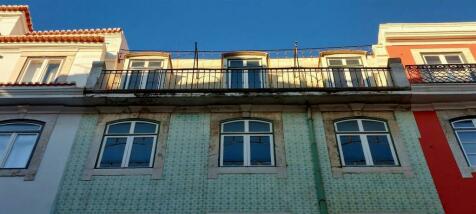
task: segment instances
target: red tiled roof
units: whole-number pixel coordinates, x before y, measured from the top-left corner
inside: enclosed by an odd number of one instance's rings
[[[26,5],[0,5],[0,11],[6,12],[10,12],[19,11],[24,13],[29,31],[33,31],[33,27],[31,18],[29,10],[29,7]]]
[[[116,33],[120,32],[123,30],[120,28],[103,28],[101,29],[83,29],[63,30],[53,30],[39,31],[35,31],[27,33],[27,35],[78,35],[93,34],[97,34]]]
[[[31,82],[22,82],[18,83],[0,83],[0,87],[8,87],[21,86],[25,87],[36,86],[74,86],[77,84],[73,83],[49,83]]]
[[[65,43],[103,43],[104,41],[104,37],[100,36],[56,36],[58,35],[50,36],[31,35],[28,35],[24,36],[0,36],[0,43],[23,43],[42,42]]]

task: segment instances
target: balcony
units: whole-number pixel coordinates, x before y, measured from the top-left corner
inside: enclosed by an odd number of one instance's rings
[[[437,64],[435,65],[410,65],[406,66],[406,70],[411,84],[419,84],[442,83],[476,83],[476,64]]]
[[[190,68],[145,70],[100,70],[94,85],[86,90],[86,93],[126,93],[143,94],[182,93],[196,93],[259,92],[294,92],[317,91],[328,92],[351,91],[380,91],[405,90],[409,88],[395,82],[396,74],[400,80],[403,73],[400,69],[398,74],[390,68],[382,67],[357,67],[353,68],[335,67],[330,68],[318,67],[300,67],[280,68],[248,67],[250,68],[226,69],[204,68],[194,69]]]

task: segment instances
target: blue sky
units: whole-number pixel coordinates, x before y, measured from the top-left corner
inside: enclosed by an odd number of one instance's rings
[[[299,47],[322,47],[374,44],[377,38],[378,24],[394,22],[434,22],[457,21],[476,21],[476,0],[306,0],[154,0],[138,0],[134,1],[116,0],[33,0],[29,1],[11,0],[0,0],[0,4],[29,4],[35,30],[119,27],[124,28],[130,49],[169,50],[193,50],[193,42],[197,41],[201,50],[267,49],[284,48],[291,48],[294,41],[299,41]]]

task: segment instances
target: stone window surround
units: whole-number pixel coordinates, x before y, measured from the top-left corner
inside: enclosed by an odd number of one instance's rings
[[[473,173],[476,173],[476,167],[469,166],[459,143],[455,135],[455,133],[451,125],[451,122],[459,119],[468,118],[476,118],[476,110],[468,109],[466,110],[440,110],[436,111],[439,121],[447,139],[449,146],[454,158],[457,165],[463,178],[473,178]]]
[[[286,170],[286,166],[284,142],[284,137],[282,119],[282,113],[265,112],[244,112],[240,113],[211,113],[210,132],[210,142],[208,152],[208,179],[217,179],[219,174],[277,174],[278,177],[283,178],[287,177]],[[275,155],[275,166],[249,167],[220,167],[219,164],[220,150],[219,152],[221,122],[226,121],[233,120],[235,119],[252,119],[263,120],[272,122],[273,126],[274,151]]]
[[[407,177],[413,177],[413,171],[411,168],[407,151],[400,135],[399,127],[393,112],[372,112],[351,111],[347,112],[322,112],[324,125],[326,142],[329,154],[329,159],[331,166],[333,177],[341,177],[345,174],[360,173],[399,173],[403,174]],[[334,126],[334,122],[344,119],[350,119],[353,118],[367,118],[380,120],[386,122],[389,128],[389,131],[392,138],[396,155],[400,165],[398,166],[374,166],[352,167],[348,167],[342,166],[340,158]]]
[[[24,177],[24,181],[33,181],[36,175],[38,170],[48,143],[52,132],[55,126],[58,114],[1,114],[0,117],[0,121],[13,120],[30,120],[42,122],[44,123],[37,143],[34,150],[31,155],[29,164],[27,168],[23,169],[0,169],[0,177]]]
[[[89,152],[87,162],[83,171],[82,180],[92,180],[94,176],[116,176],[139,175],[151,175],[151,179],[160,179],[162,176],[164,164],[164,159],[166,147],[166,140],[169,127],[170,115],[169,113],[122,113],[120,114],[100,114],[98,119],[97,126]],[[107,169],[102,169],[96,168],[96,164],[101,147],[104,131],[107,125],[113,122],[131,120],[142,120],[154,121],[159,124],[159,135],[157,139],[156,148],[154,156],[154,163],[152,168],[129,168]]]

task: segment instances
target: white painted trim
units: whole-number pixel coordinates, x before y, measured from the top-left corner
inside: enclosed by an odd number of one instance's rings
[[[415,62],[415,64],[425,64],[425,60],[423,56],[423,54],[433,54],[456,53],[460,53],[465,63],[473,64],[476,63],[471,51],[469,48],[427,48],[423,49],[411,49],[411,53],[413,58]]]

